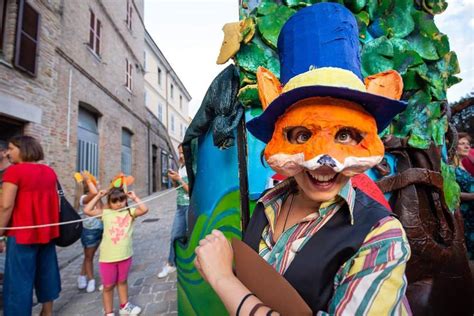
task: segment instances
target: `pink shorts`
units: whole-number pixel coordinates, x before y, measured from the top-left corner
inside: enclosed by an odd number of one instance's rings
[[[132,257],[129,258],[121,261],[115,262],[99,262],[99,268],[102,280],[102,284],[105,286],[111,286],[116,284],[119,282],[127,281],[132,261]]]

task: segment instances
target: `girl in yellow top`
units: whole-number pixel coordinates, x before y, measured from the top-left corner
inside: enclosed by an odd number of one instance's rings
[[[133,222],[136,217],[144,215],[148,212],[148,207],[131,191],[125,193],[123,188],[113,188],[109,191],[101,190],[85,207],[84,212],[86,215],[93,216],[102,215],[104,230],[102,240],[100,246],[99,265],[102,282],[104,286],[103,293],[103,301],[105,316],[114,315],[113,308],[113,296],[115,285],[117,285],[120,304],[119,315],[137,315],[141,312],[141,308],[128,301],[128,286],[127,282],[132,260],[132,246]],[[128,208],[123,210],[127,205],[127,198],[130,198],[139,208]],[[107,203],[104,208],[97,204],[100,199],[107,195]]]

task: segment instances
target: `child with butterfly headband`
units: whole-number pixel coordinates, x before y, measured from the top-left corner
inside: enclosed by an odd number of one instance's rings
[[[83,248],[84,256],[80,274],[77,279],[77,283],[78,289],[85,290],[90,293],[95,291],[95,284],[93,262],[94,257],[102,238],[103,232],[103,225],[101,220],[97,218],[87,218],[83,223],[83,228],[81,236],[81,241]],[[80,213],[83,213],[83,209],[97,194],[100,186],[95,178],[89,171],[85,170],[84,171],[73,174],[77,184],[77,189],[81,191],[76,193],[76,202],[75,207],[81,209]],[[102,203],[99,199],[98,204]]]
[[[120,315],[137,315],[141,312],[141,308],[128,301],[128,286],[127,281],[132,261],[132,245],[133,223],[134,219],[147,213],[148,208],[133,191],[128,191],[127,187],[133,183],[134,179],[133,177],[120,174],[113,179],[110,190],[101,190],[87,205],[84,210],[87,215],[92,216],[101,215],[104,227],[104,232],[100,246],[99,267],[103,285],[103,302],[105,315],[114,315],[113,308],[113,296],[115,285],[117,287],[120,304]],[[107,195],[107,202],[105,206],[96,205],[100,199]],[[127,199],[132,199],[134,204],[137,204],[137,208],[128,208]]]

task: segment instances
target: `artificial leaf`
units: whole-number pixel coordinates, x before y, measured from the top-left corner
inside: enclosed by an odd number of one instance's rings
[[[257,26],[260,33],[264,42],[268,44],[272,48],[276,49],[277,45],[278,37],[281,29],[284,24],[296,11],[285,6],[279,6],[277,10],[270,14],[262,17],[257,18]]]
[[[447,1],[443,0],[421,0],[422,6],[424,10],[433,15],[435,15],[444,12],[448,6],[448,5]]]
[[[393,56],[393,47],[390,41],[385,37],[381,37],[366,44],[363,49],[361,55],[362,73],[364,77],[381,72],[395,68],[394,67],[392,58]]]
[[[460,188],[456,181],[455,171],[454,167],[445,163],[441,160],[441,170],[443,178],[443,191],[447,205],[450,211],[454,213],[459,206],[460,200],[459,201],[460,192]]]
[[[242,45],[240,50],[236,55],[236,62],[239,67],[243,68],[246,72],[256,73],[258,66],[265,66],[267,59],[265,55],[264,50],[257,45],[252,42],[246,45]]]
[[[366,0],[345,0],[344,3],[344,5],[348,8],[354,13],[358,13],[364,8],[366,4]]]
[[[432,40],[429,39],[429,38],[422,34],[418,33],[419,34],[414,34],[410,35],[408,39],[411,43],[412,49],[418,53],[423,59],[428,60],[436,60],[439,58],[436,47]]]
[[[246,44],[250,42],[254,36],[256,31],[256,27],[255,22],[253,18],[245,18],[244,20],[240,22],[240,26],[242,37],[242,42]]]
[[[257,10],[257,14],[262,16],[270,14],[274,12],[278,9],[279,5],[273,1],[265,0],[258,6]]]
[[[261,107],[261,104],[259,98],[258,89],[256,84],[252,85],[248,85],[240,89],[238,93],[238,97],[241,102],[244,106],[251,107]]]

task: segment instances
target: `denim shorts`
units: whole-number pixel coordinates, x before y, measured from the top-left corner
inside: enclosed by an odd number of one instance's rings
[[[40,303],[50,302],[58,298],[61,290],[61,284],[55,244],[51,242],[47,244],[17,244],[14,237],[9,237],[7,241],[7,249],[3,292],[4,298],[4,316],[32,315],[32,302],[33,289],[35,289],[37,298]]]
[[[83,228],[82,234],[81,237],[81,242],[84,248],[90,248],[97,247],[100,243],[102,239],[103,229],[91,229]]]

